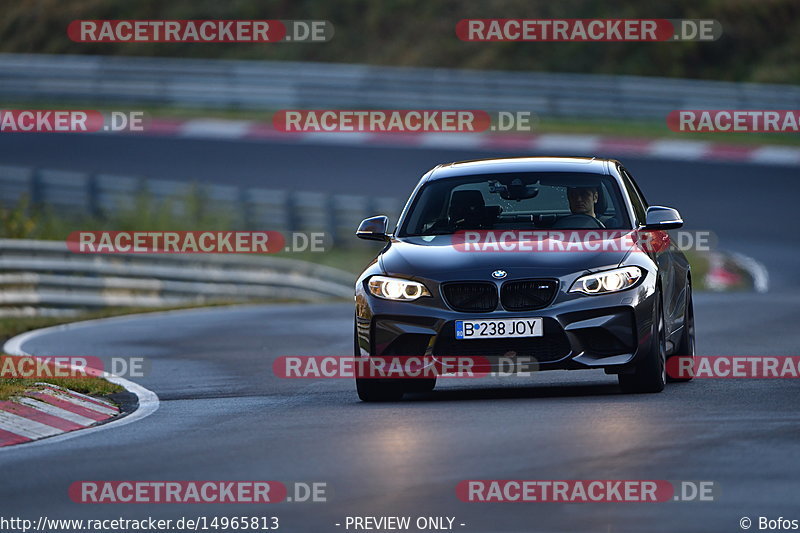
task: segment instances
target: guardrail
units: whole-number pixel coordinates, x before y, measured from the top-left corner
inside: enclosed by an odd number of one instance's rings
[[[70,252],[64,242],[8,239],[0,239],[0,316],[62,313],[97,307],[165,307],[218,302],[241,302],[280,299],[310,301],[345,298],[352,298],[355,276],[334,268],[298,260],[259,256],[224,255],[126,254],[78,254]]]
[[[102,218],[120,209],[135,209],[135,197],[142,195],[164,209],[170,209],[175,216],[181,217],[191,208],[186,204],[193,199],[202,199],[203,209],[224,218],[231,229],[284,231],[317,231],[326,233],[326,243],[342,247],[355,246],[360,242],[353,235],[361,220],[371,215],[384,214],[395,220],[402,209],[402,202],[396,198],[279,190],[164,180],[152,180],[129,176],[0,165],[0,207],[13,207],[26,197],[33,206],[44,206],[58,213],[69,215],[88,215]]]
[[[800,105],[800,87],[792,86],[648,77],[393,67],[330,63],[162,58],[29,54],[0,54],[0,97],[7,102],[35,100],[123,105],[158,105],[192,108],[274,110],[286,108],[408,108],[508,110],[528,110],[543,116],[595,118],[663,118],[674,109],[797,109]]]

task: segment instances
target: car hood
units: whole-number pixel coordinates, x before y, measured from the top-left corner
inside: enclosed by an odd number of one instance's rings
[[[489,246],[487,251],[468,251],[454,242],[450,235],[431,237],[410,237],[392,240],[380,259],[384,273],[441,280],[472,278],[482,279],[489,278],[494,270],[501,269],[507,271],[510,279],[522,276],[557,276],[569,273],[611,268],[618,266],[630,250],[630,246],[620,243],[605,250],[591,251],[493,251]]]

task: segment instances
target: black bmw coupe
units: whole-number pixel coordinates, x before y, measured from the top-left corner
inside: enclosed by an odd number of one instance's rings
[[[672,242],[667,231],[681,227],[684,221],[675,209],[649,205],[628,171],[618,161],[583,158],[530,157],[468,161],[440,165],[424,174],[410,197],[392,234],[385,215],[364,220],[356,232],[360,238],[387,242],[356,282],[355,357],[416,356],[432,364],[450,357],[479,357],[494,369],[503,361],[516,363],[517,370],[600,369],[617,376],[623,392],[661,392],[668,380],[666,368],[669,357],[694,355],[694,326],[690,267],[684,255]],[[370,376],[356,378],[357,395],[364,401],[399,400],[405,392],[434,389],[437,377],[417,379],[383,379]]]

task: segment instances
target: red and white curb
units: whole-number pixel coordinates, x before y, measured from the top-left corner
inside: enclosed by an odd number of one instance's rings
[[[756,292],[763,293],[769,291],[769,275],[765,266],[753,258],[737,252],[727,252],[723,254],[718,252],[713,252],[708,256],[709,268],[705,276],[705,284],[708,289],[714,291],[724,291],[733,289],[741,286],[743,282],[742,275],[738,272],[729,268],[729,261],[748,274],[752,280],[753,288]]]
[[[120,410],[111,403],[52,385],[43,383],[44,389],[33,393],[24,398],[14,398],[10,401],[0,401],[0,450],[10,450],[23,446],[28,447],[53,443],[115,427],[119,427],[142,419],[154,413],[159,407],[159,397],[152,391],[121,377],[104,373],[105,379],[122,387],[137,397],[138,405],[135,411],[124,416],[119,416]],[[72,329],[88,327],[99,322],[129,318],[136,315],[82,321],[30,331],[9,339],[2,348],[5,353],[14,356],[31,356],[21,348],[24,343],[43,334]]]
[[[41,383],[41,390],[27,393],[25,397],[13,397],[9,400],[0,401],[0,446],[29,442],[42,438],[86,428],[120,414],[119,408],[111,403],[50,384]]]
[[[271,123],[240,120],[206,119],[172,119],[154,118],[148,122],[146,131],[133,134],[193,138],[311,143],[452,149],[478,149],[514,152],[526,151],[559,155],[579,155],[617,158],[623,155],[693,161],[716,161],[791,166],[800,165],[800,147],[774,145],[743,145],[672,139],[651,139],[568,134],[529,134],[486,132],[478,133],[407,133],[353,132],[282,132],[274,129]]]

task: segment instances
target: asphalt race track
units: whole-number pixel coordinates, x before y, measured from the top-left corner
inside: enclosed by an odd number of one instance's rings
[[[39,355],[145,356],[152,363],[147,377],[134,380],[158,394],[159,410],[141,421],[56,443],[0,450],[0,507],[8,514],[36,520],[45,510],[49,518],[173,518],[183,516],[279,516],[282,531],[344,531],[345,516],[455,516],[456,531],[735,532],[742,517],[799,518],[795,485],[800,478],[798,384],[795,380],[703,380],[671,385],[660,395],[621,395],[614,377],[598,372],[550,372],[527,378],[445,380],[435,391],[392,404],[360,404],[350,382],[338,380],[283,380],[272,375],[272,361],[279,355],[350,354],[352,345],[352,306],[345,303],[325,305],[249,306],[119,318],[44,334],[24,343],[23,350]],[[721,247],[750,254],[769,268],[769,293],[696,294],[697,348],[700,355],[797,355],[800,344],[800,286],[796,204],[800,188],[796,168],[625,159],[651,203],[679,207],[690,228],[716,231]],[[1,146],[3,163],[147,173],[152,177],[255,184],[274,187],[406,195],[423,171],[437,162],[492,155],[479,152],[132,138],[64,137],[55,153],[36,136],[13,136]],[[79,505],[68,499],[67,488],[77,480],[238,480],[319,481],[328,483],[328,503],[282,503],[269,506],[225,505]],[[644,479],[712,481],[720,488],[715,502],[621,503],[461,503],[455,496],[456,483],[466,479]]]

